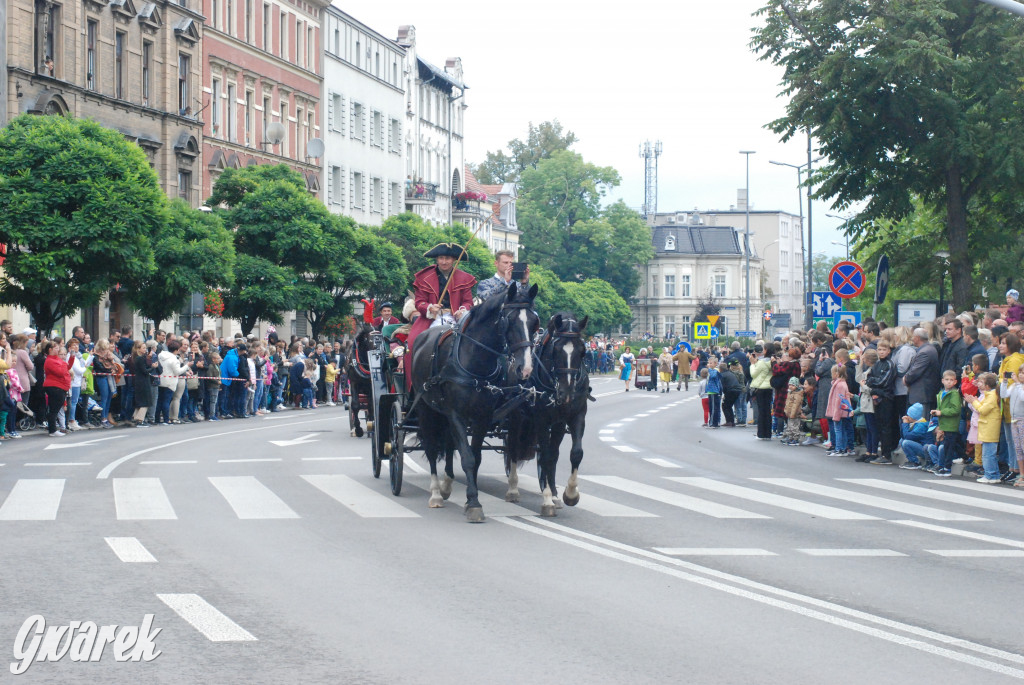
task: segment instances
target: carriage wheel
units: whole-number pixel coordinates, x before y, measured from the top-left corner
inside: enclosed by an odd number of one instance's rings
[[[403,413],[399,402],[392,403],[390,415],[391,421],[390,428],[391,446],[389,461],[391,488],[394,495],[399,496],[401,491],[404,462],[404,446],[405,432],[403,428]]]
[[[382,465],[382,456],[375,433],[371,430],[368,435],[370,439],[371,449],[371,459],[372,471],[374,478],[379,478]]]

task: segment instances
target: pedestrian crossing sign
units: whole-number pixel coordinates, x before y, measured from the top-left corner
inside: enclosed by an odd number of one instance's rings
[[[711,331],[712,325],[708,322],[694,323],[694,338],[707,340],[712,337]]]

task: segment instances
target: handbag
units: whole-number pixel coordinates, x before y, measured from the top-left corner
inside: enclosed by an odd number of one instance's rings
[[[195,376],[190,376],[186,378],[186,390],[199,390],[199,379]]]

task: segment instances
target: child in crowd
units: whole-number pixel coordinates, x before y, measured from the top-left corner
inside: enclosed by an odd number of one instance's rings
[[[711,356],[708,361],[707,372],[707,382],[705,387],[705,391],[708,397],[710,408],[710,428],[719,428],[721,420],[721,403],[723,390],[720,373],[718,370],[718,361],[717,357]]]
[[[312,359],[308,358],[303,361],[305,367],[302,375],[301,388],[302,397],[300,403],[300,408],[314,408],[314,399],[313,395],[315,382],[315,374],[317,367],[316,361]]]
[[[835,443],[832,450],[826,451],[826,455],[837,456],[849,456],[853,454],[853,446],[848,444],[849,437],[852,432],[852,425],[851,421],[852,407],[849,400],[849,392],[846,380],[846,367],[842,364],[835,364],[830,368],[831,382],[826,411],[831,433],[835,435]]]
[[[946,370],[942,376],[943,389],[937,394],[937,409],[931,411],[931,415],[938,418],[938,427],[935,433],[935,445],[929,445],[926,449],[933,466],[927,470],[940,477],[950,477],[952,461],[960,437],[959,430],[962,402],[960,393],[957,389],[957,379],[955,370]]]
[[[978,438],[982,446],[982,464],[984,472],[977,482],[987,484],[1000,484],[1000,475],[996,453],[998,448],[1001,430],[1001,415],[998,397],[998,381],[996,375],[987,372],[980,375],[977,380],[978,390],[981,396],[965,394],[964,399],[978,413]]]
[[[328,390],[327,406],[335,406],[336,390],[336,383],[339,372],[334,360],[332,359],[325,368],[325,383]]]
[[[708,368],[700,369],[700,379],[698,391],[698,396],[700,397],[703,410],[704,418],[703,427],[709,427],[710,407],[710,400],[707,392],[708,374]]]
[[[908,414],[902,418],[900,446],[906,457],[906,461],[900,465],[901,469],[915,470],[921,468],[921,457],[927,455],[926,447],[930,443],[934,443],[933,433],[929,432],[929,421],[924,415],[924,406],[920,403],[916,403],[908,408]]]
[[[782,444],[794,446],[799,445],[802,407],[804,399],[804,392],[801,388],[800,380],[796,377],[791,377],[788,382],[789,388],[785,408],[787,422],[782,438]]]
[[[965,426],[967,430],[965,458],[963,460],[966,472],[982,475],[983,471],[981,465],[981,445],[978,436],[979,415],[977,411],[968,405],[970,415]],[[987,359],[983,361],[976,358],[983,355],[976,355],[971,364],[971,371],[963,375],[960,390],[961,397],[966,401],[968,395],[976,397],[979,393],[977,380],[988,368]]]
[[[1024,364],[1016,371],[1016,383],[1010,384],[1006,378],[1001,381],[1000,388],[1000,396],[1008,400],[1010,417],[1010,422],[1018,473],[1024,473]],[[1024,487],[1024,477],[1018,476],[1014,483],[1014,487]]]
[[[856,375],[856,379],[859,385],[860,395],[858,408],[865,421],[865,440],[866,452],[856,459],[860,462],[867,462],[877,458],[878,435],[874,404],[871,395],[871,390],[866,381],[867,376],[870,370],[878,360],[878,354],[876,350],[868,349],[862,353],[860,361],[860,368]]]

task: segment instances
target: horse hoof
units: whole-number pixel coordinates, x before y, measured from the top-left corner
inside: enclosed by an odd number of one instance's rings
[[[562,509],[563,507],[562,502],[558,499],[557,494],[553,500],[553,503],[556,509]]]
[[[482,507],[474,507],[470,508],[467,508],[465,514],[469,523],[481,523],[485,521],[485,517],[483,512]]]
[[[350,436],[352,437],[356,437],[356,433],[355,429],[351,429],[353,430],[350,430]]]
[[[541,517],[556,517],[557,507],[553,504],[551,505],[542,505],[541,510]]]
[[[505,501],[511,503],[518,503],[520,500],[520,496],[518,492],[512,493],[514,492],[508,492],[505,496]]]
[[[440,493],[444,500],[448,500],[452,492],[452,487],[451,482],[447,481],[443,481],[440,485]]]
[[[361,427],[357,427],[355,430],[355,435],[360,438],[364,435],[364,431]]]
[[[444,500],[440,497],[436,497],[432,496],[429,500],[428,504],[429,508],[444,508]]]
[[[574,497],[570,497],[567,493],[563,493],[563,497],[562,498],[565,504],[569,506],[573,506],[577,505],[580,499],[580,495],[577,493]]]

